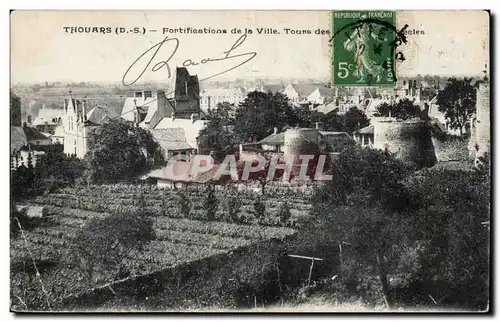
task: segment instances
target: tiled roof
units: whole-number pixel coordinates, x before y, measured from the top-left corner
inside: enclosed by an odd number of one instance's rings
[[[166,129],[154,129],[150,131],[154,139],[159,143],[161,147],[167,151],[184,150],[189,150],[194,148],[186,142],[186,135],[185,137],[184,129],[180,128],[170,128]]]
[[[367,126],[356,131],[355,132],[355,133],[364,134],[374,134],[374,125],[371,125]]]
[[[377,99],[370,99],[365,111],[366,114],[370,114],[377,113],[378,111],[377,109],[381,104],[386,103],[390,104],[392,102],[389,100],[375,98]]]
[[[149,112],[150,109],[156,111],[157,107],[157,103],[156,98],[152,98],[154,97],[144,99],[143,97],[136,97],[138,98],[130,97],[126,97],[123,108],[121,113],[121,117],[125,119],[130,121],[134,121],[134,110],[136,110],[136,105],[146,112]],[[135,98],[136,102],[133,102]],[[153,116],[151,114],[150,118]]]
[[[296,92],[302,97],[306,97],[310,95],[313,91],[320,87],[324,87],[324,84],[293,84],[293,86]]]
[[[320,93],[323,97],[330,97],[334,96],[335,92],[335,89],[328,87],[324,85],[322,87],[321,85],[317,87]]]
[[[152,171],[145,176],[147,177],[165,180],[177,182],[194,183],[205,183],[213,180],[216,174],[219,169],[220,165],[215,164],[211,169],[202,173],[198,174],[194,177],[191,174],[193,163],[191,162],[177,161],[171,165],[158,169]],[[226,180],[226,181],[231,178],[228,176],[222,176],[219,181]]]
[[[339,108],[339,106],[337,106],[335,102],[331,102],[327,104],[319,105],[316,109],[317,111],[325,114],[325,115]]]
[[[34,128],[30,127],[23,127],[24,132],[28,141],[37,140],[44,140],[48,139],[47,137],[40,132]]]
[[[11,135],[10,142],[11,146],[10,147],[11,151],[15,150],[19,150],[23,146],[27,145],[27,138],[25,133],[23,129],[23,127],[12,126],[11,129]]]
[[[96,106],[86,113],[87,121],[88,121],[95,124],[101,124],[104,119],[108,114],[104,107]]]
[[[273,144],[271,145],[279,144],[283,144],[284,142],[284,132],[279,133],[275,134],[274,133],[261,140],[259,143],[264,144]]]
[[[38,116],[34,119],[33,124],[36,125],[42,125],[46,123],[50,124],[54,124],[58,123],[51,120],[64,117],[64,109],[58,109],[46,108],[43,106],[39,111]]]
[[[196,120],[175,118],[173,119],[170,117],[164,117],[158,124],[154,129],[163,129],[180,128],[184,130],[185,137],[188,144],[194,148],[198,147],[197,139],[201,130],[203,129],[207,121],[203,120]]]

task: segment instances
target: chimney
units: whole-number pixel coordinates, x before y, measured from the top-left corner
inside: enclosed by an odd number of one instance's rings
[[[315,124],[315,128],[318,130],[322,130],[323,128],[323,122],[316,122]]]
[[[166,113],[167,99],[164,91],[162,90],[157,90],[157,106],[158,106],[156,114],[157,114],[158,118],[158,120],[161,120],[162,118],[167,116]]]
[[[140,91],[136,91],[134,94],[134,98],[142,98],[142,92]]]
[[[277,134],[278,132],[278,128],[276,127],[274,127],[274,134]]]
[[[134,124],[135,125],[137,125],[139,122],[138,118],[138,114],[137,110],[133,110]]]
[[[197,119],[197,115],[193,113],[192,113],[190,117],[192,123],[194,123]]]

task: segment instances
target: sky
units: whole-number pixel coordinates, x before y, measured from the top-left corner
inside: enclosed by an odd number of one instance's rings
[[[330,11],[325,11],[80,11],[16,11],[11,14],[11,83],[36,82],[121,82],[126,71],[141,54],[164,39],[167,34],[162,34],[162,29],[183,27],[202,28],[206,27],[226,29],[229,34],[177,34],[169,36],[170,40],[162,45],[149,67],[139,80],[147,82],[164,81],[169,78],[166,66],[153,73],[150,68],[156,63],[166,60],[174,51],[176,41],[172,38],[178,39],[178,48],[167,64],[171,67],[180,66],[188,59],[198,63],[204,59],[224,57],[224,52],[229,50],[243,34],[231,34],[231,29],[253,28],[253,34],[248,34],[240,46],[232,51],[230,55],[247,54],[230,60],[211,62],[187,67],[191,74],[196,74],[202,79],[231,68],[257,53],[253,58],[246,63],[217,77],[222,80],[241,78],[306,78],[324,80],[330,78],[331,50],[329,43],[330,35],[315,35],[314,30],[330,30]],[[397,29],[408,23],[408,30],[424,30],[424,34],[408,35],[409,44],[401,47],[407,60],[396,68],[399,77],[422,75],[480,75],[489,59],[489,17],[485,11],[397,11]],[[91,27],[111,27],[112,33],[106,34],[66,33],[63,27]],[[126,82],[130,83],[143,70],[154,51],[150,51],[127,73]],[[135,34],[131,32],[117,35],[114,31],[118,26],[130,30],[135,27],[147,29],[146,34]],[[298,30],[307,29],[313,31],[311,35],[285,34],[284,28]],[[266,28],[277,29],[280,34],[258,34],[255,28]],[[158,32],[148,32],[152,28]]]

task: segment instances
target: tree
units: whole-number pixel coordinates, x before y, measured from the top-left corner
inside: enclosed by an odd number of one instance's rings
[[[380,104],[377,108],[378,114],[385,117],[393,117],[399,119],[405,120],[411,118],[417,117],[421,117],[422,113],[420,107],[411,100],[406,98],[400,100],[396,103],[391,104],[385,103]]]
[[[32,172],[33,170],[33,153],[32,151],[28,151],[27,162],[28,170],[29,168]]]
[[[411,217],[406,214],[419,205],[418,198],[405,188],[402,182],[412,170],[409,166],[396,159],[388,152],[354,146],[343,151],[331,171],[333,179],[324,185],[316,187],[314,213],[310,228],[318,235],[323,231],[331,243],[338,245],[344,243],[348,243],[357,260],[362,262],[372,268],[372,272],[378,276],[381,284],[385,300],[389,302],[390,289],[388,279],[388,273],[391,267],[396,262],[393,258],[403,251],[401,245],[411,234]]]
[[[198,142],[199,140],[199,147],[201,151],[213,151],[213,157],[217,160],[222,160],[228,154],[233,153],[233,146],[235,142],[233,134],[229,131],[229,127],[234,123],[234,106],[226,102],[218,104],[215,110],[209,110],[208,117],[208,121],[204,127],[200,132]]]
[[[297,124],[297,120],[292,108],[286,96],[280,93],[266,93],[255,91],[249,93],[245,99],[240,105],[235,114],[235,134],[240,142],[257,142],[264,138],[272,133],[275,127],[281,129],[288,125],[293,125]]]
[[[357,130],[369,126],[370,122],[365,113],[356,107],[351,107],[343,116],[341,119],[342,126],[344,131],[350,134]]]
[[[304,233],[303,243],[311,243],[311,235],[315,244],[341,245],[344,252],[341,270],[343,283],[348,287],[352,287],[358,291],[364,287],[359,281],[369,281],[372,275],[377,276],[386,303],[392,306],[400,301],[412,305],[425,304],[451,305],[484,310],[488,304],[489,266],[490,176],[487,159],[478,170],[471,171],[434,168],[413,172],[412,168],[394,158],[387,152],[353,147],[342,152],[332,170],[333,180],[322,186],[317,187],[312,219]],[[389,275],[394,281],[389,284]]]
[[[153,138],[150,132],[144,129],[134,126],[132,122],[121,120],[113,120],[103,125],[99,130],[91,133],[88,140],[89,150],[85,157],[85,161],[87,166],[87,175],[89,179],[94,182],[105,182],[111,180],[118,180],[129,179],[141,174],[151,168],[154,164],[163,162],[161,151],[159,145]]]
[[[326,115],[323,113],[313,109],[309,106],[302,106],[294,107],[293,111],[295,115],[296,121],[296,125],[300,127],[309,128],[315,128],[318,121],[321,125],[321,128],[326,131],[345,131],[345,118],[343,115],[339,115],[337,112],[333,112]]]
[[[438,93],[437,100],[438,110],[444,113],[446,118],[450,120],[450,128],[459,130],[461,135],[463,134],[463,130],[470,121],[471,117],[475,112],[476,98],[476,92],[474,87],[472,84],[472,78],[456,79],[458,78],[449,78],[445,86],[445,88]]]
[[[37,194],[35,186],[35,175],[32,168],[29,168],[22,164],[20,166],[11,172],[11,196],[15,201],[19,201],[24,199],[29,198]]]
[[[21,101],[19,97],[14,93],[10,90],[10,120],[11,126],[21,126]]]

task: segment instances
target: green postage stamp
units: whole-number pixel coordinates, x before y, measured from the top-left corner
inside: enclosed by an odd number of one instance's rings
[[[392,11],[332,11],[332,80],[334,85],[341,86],[390,86],[396,83],[395,70],[395,60],[396,56],[395,49],[398,44],[398,33],[395,26],[395,18],[396,12]]]

